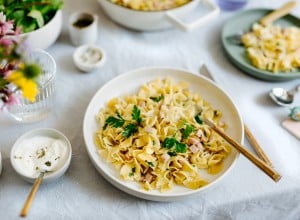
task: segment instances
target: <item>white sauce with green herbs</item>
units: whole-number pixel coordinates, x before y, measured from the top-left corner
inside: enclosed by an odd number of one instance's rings
[[[26,139],[20,143],[18,148],[14,151],[14,159],[17,165],[24,175],[35,178],[42,172],[47,171],[55,171],[62,167],[67,158],[67,147],[65,142],[59,139],[56,139],[44,136],[39,136]]]

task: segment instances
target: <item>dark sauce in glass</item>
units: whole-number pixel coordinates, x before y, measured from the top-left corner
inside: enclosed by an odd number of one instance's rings
[[[73,27],[74,26],[78,28],[83,28],[89,26],[91,23],[92,25],[93,20],[92,18],[84,17],[83,18],[79,18],[78,20],[73,23]]]

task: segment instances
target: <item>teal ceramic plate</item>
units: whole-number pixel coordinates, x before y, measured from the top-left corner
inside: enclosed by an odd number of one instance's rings
[[[232,36],[241,31],[251,30],[252,25],[265,15],[271,12],[271,10],[263,9],[253,9],[249,10],[241,11],[227,21],[222,31],[222,44],[226,54],[230,61],[239,68],[246,73],[260,79],[270,81],[286,81],[295,79],[300,78],[300,68],[296,71],[291,72],[287,73],[282,72],[274,73],[267,71],[261,70],[253,66],[248,58],[247,59],[245,48],[240,45],[236,45],[228,40],[228,37]],[[300,19],[290,14],[283,17],[275,22],[275,25],[279,25],[282,27],[292,26],[296,26],[300,27]]]

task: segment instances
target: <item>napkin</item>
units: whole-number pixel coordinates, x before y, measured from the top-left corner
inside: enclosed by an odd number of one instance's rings
[[[294,121],[290,119],[284,119],[286,120],[282,121],[282,126],[292,134],[299,139],[300,139],[300,122],[298,121]]]

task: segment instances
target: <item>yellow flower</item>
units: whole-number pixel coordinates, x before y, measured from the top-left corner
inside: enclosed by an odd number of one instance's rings
[[[39,92],[36,84],[35,81],[25,78],[22,71],[16,70],[17,71],[13,71],[6,79],[10,82],[16,85],[22,92],[23,97],[24,97],[30,101],[33,102],[35,101],[35,98],[38,93]]]

